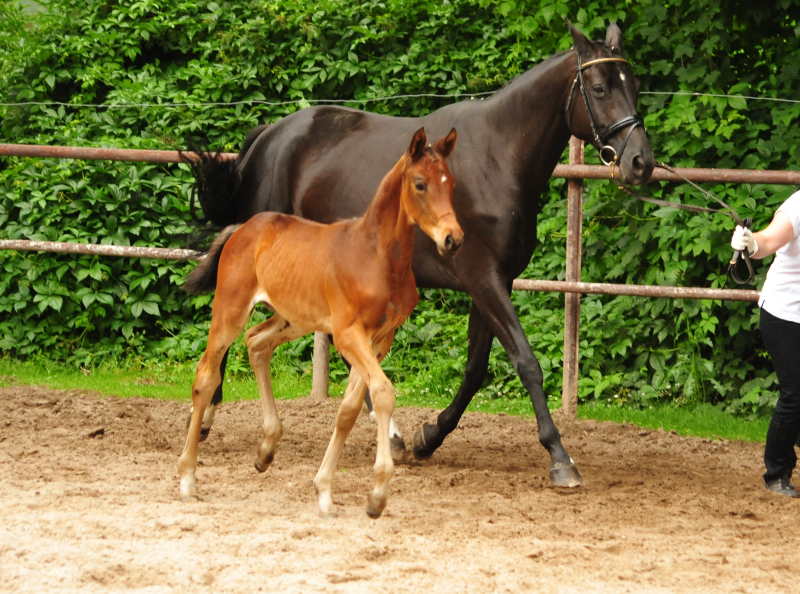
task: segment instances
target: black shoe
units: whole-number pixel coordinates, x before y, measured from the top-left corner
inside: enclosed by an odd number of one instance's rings
[[[782,477],[775,480],[771,481],[765,483],[765,488],[770,491],[793,498],[800,498],[800,494],[791,483],[788,477]]]

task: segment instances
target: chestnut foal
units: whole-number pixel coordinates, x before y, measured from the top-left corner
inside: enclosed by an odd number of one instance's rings
[[[241,226],[227,227],[217,238],[202,263],[191,272],[184,287],[190,294],[216,289],[207,347],[198,365],[192,392],[192,411],[186,444],[178,465],[182,500],[197,500],[195,472],[203,415],[221,381],[220,367],[225,354],[246,325],[257,302],[263,303],[275,312],[271,318],[245,332],[245,339],[262,400],[264,440],[257,451],[255,467],[263,473],[272,462],[283,427],[274,404],[269,365],[275,347],[316,330],[333,335],[335,346],[352,367],[346,392],[338,412],[333,435],[314,483],[322,516],[335,514],[331,494],[332,477],[346,438],[360,413],[365,391],[369,388],[377,420],[377,449],[374,487],[366,506],[367,515],[377,519],[385,508],[394,465],[390,452],[390,420],[395,404],[394,388],[379,364],[388,352],[396,330],[419,302],[411,264],[414,247],[414,222],[435,241],[441,255],[457,251],[464,237],[452,207],[453,179],[445,161],[457,141],[455,128],[434,146],[428,145],[423,127],[415,133],[408,149],[383,180],[364,217],[325,225],[274,212],[260,212]]]

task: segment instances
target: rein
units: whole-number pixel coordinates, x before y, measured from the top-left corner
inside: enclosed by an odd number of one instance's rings
[[[722,206],[726,210],[676,203],[642,195],[636,192],[619,180],[614,178],[613,163],[608,164],[611,172],[611,179],[617,184],[618,188],[631,196],[643,201],[661,206],[694,212],[719,213],[731,217],[740,227],[749,228],[752,224],[752,217],[746,217],[743,221],[736,211],[726,203],[712,193],[704,189],[681,174],[672,167],[662,162],[657,162],[655,166],[664,169],[677,176]],[[728,273],[737,284],[747,284],[753,282],[755,274],[749,252],[736,250],[729,262]],[[744,260],[749,275],[745,278],[739,277],[737,264],[740,258]]]

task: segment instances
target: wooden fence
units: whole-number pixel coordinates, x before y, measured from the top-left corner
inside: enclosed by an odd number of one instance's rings
[[[690,287],[587,283],[580,282],[583,184],[584,179],[612,179],[610,167],[584,164],[584,143],[573,136],[569,146],[569,163],[557,165],[551,177],[568,179],[568,214],[566,281],[518,279],[513,282],[513,290],[565,292],[565,329],[562,404],[564,411],[571,416],[577,415],[578,383],[580,294],[626,295],[661,298],[757,301],[758,292],[751,290],[717,289]],[[92,160],[111,160],[168,163],[181,162],[179,151],[169,151],[0,144],[0,156],[16,156]],[[0,249],[42,251],[132,257],[175,259],[198,259],[202,254],[189,250],[17,240],[0,240]],[[694,182],[800,185],[800,171],[700,169],[682,168],[675,171]],[[318,333],[315,339],[313,393],[328,394],[328,362],[329,344],[326,336]],[[682,178],[664,169],[656,169],[650,180],[683,182]],[[234,153],[224,153],[225,158],[236,158]]]

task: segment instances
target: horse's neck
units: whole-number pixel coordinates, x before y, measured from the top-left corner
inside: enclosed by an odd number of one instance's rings
[[[361,226],[367,240],[373,244],[378,253],[391,255],[386,257],[392,268],[410,267],[411,258],[414,246],[414,223],[403,207],[401,198],[405,158],[405,154],[383,179],[376,194],[361,221]]]
[[[571,62],[575,60],[573,51],[552,57],[516,78],[486,103],[487,119],[502,137],[505,148],[513,151],[522,169],[532,172],[544,166],[552,169],[558,161],[570,136],[565,110],[575,70]]]

